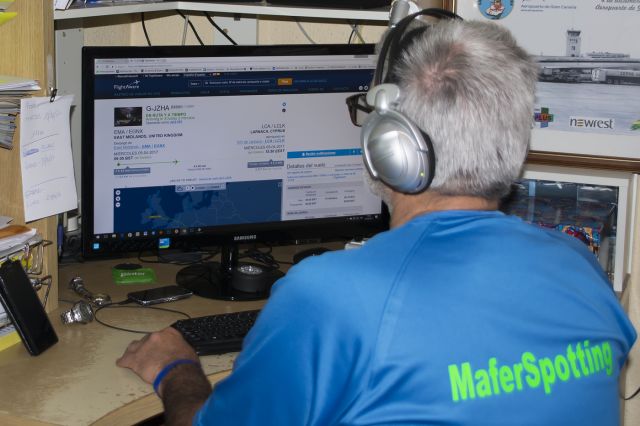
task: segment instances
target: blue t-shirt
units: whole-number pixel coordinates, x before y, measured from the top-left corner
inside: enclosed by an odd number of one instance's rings
[[[239,425],[373,425],[426,424],[541,425],[615,425],[619,424],[618,375],[636,335],[594,255],[578,240],[557,231],[542,229],[496,211],[447,211],[419,216],[402,226],[372,238],[361,249],[332,252],[308,259],[293,267],[275,286],[271,297],[249,335],[229,377],[217,385],[213,393],[194,419],[194,424]]]

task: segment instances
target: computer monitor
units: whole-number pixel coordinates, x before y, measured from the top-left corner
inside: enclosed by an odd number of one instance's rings
[[[82,118],[82,251],[88,259],[146,250],[191,249],[214,246],[222,247],[222,262],[193,265],[178,273],[178,282],[203,296],[237,300],[265,297],[270,283],[282,275],[279,271],[237,261],[237,244],[255,241],[274,244],[368,237],[388,227],[388,215],[381,200],[371,192],[365,180],[358,129],[351,124],[344,99],[349,95],[368,90],[376,64],[372,45],[280,45],[256,46],[85,47],[83,51]]]

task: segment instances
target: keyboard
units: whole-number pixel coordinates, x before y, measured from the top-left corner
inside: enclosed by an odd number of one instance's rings
[[[218,314],[187,319],[176,321],[172,326],[181,332],[186,341],[192,346],[198,355],[204,355],[221,354],[231,352],[236,352],[241,350],[243,340],[257,319],[260,310],[251,310],[232,313]]]

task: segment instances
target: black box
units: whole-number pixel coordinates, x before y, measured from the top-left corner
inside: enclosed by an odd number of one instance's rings
[[[6,260],[0,267],[0,301],[20,336],[25,347],[31,355],[38,355],[58,341],[57,336],[39,299],[37,294],[19,261]]]

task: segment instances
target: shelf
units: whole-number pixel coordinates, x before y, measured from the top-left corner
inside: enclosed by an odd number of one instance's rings
[[[191,11],[204,11],[213,13],[251,15],[292,17],[326,19],[343,19],[359,21],[379,21],[384,22],[388,20],[389,14],[388,9],[361,10],[299,7],[272,6],[257,2],[215,3],[203,1],[160,1],[154,2],[111,4],[94,4],[81,7],[75,7],[65,10],[55,10],[54,15],[54,21],[125,14],[174,10]]]

